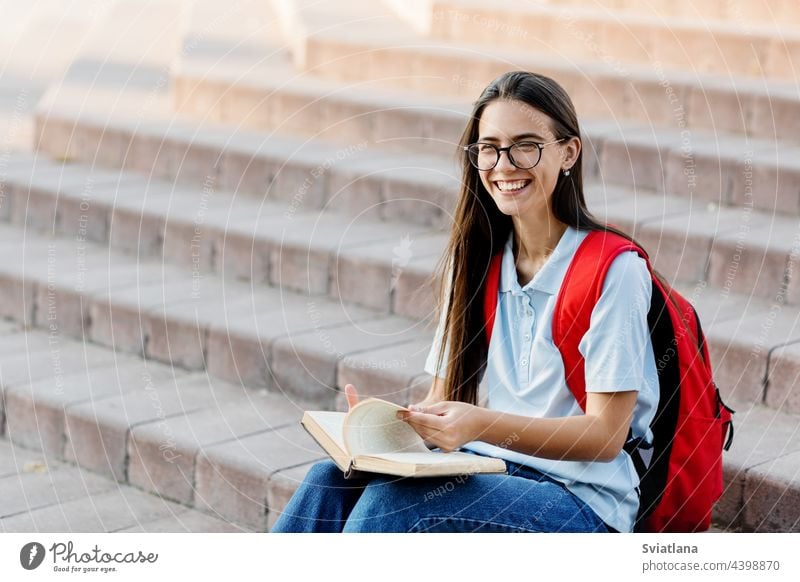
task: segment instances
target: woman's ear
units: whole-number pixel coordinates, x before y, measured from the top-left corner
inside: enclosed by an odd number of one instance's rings
[[[562,151],[564,155],[562,166],[563,169],[571,169],[577,161],[579,155],[581,151],[582,144],[579,138],[573,136],[566,143]]]

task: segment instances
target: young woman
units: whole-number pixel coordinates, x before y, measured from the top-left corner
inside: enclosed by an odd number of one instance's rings
[[[479,475],[443,478],[403,479],[381,476],[347,481],[331,460],[315,464],[271,531],[578,532],[632,531],[637,514],[639,478],[629,455],[622,449],[627,437],[653,439],[649,428],[658,401],[658,378],[647,319],[653,284],[645,261],[631,250],[614,258],[579,349],[585,361],[586,395],[584,412],[566,385],[564,364],[552,337],[553,309],[567,268],[582,240],[593,230],[618,231],[593,219],[585,204],[581,172],[582,146],[576,113],[567,93],[552,79],[526,72],[510,72],[493,81],[479,97],[461,140],[463,180],[450,241],[442,266],[443,287],[441,317],[425,370],[435,377],[427,398],[401,415],[429,444],[448,452],[457,449],[506,459],[508,475]],[[482,291],[492,256],[502,252],[496,313],[491,338],[487,341]],[[354,386],[345,387],[351,407],[359,399]],[[479,405],[479,380],[486,389],[485,405]]]

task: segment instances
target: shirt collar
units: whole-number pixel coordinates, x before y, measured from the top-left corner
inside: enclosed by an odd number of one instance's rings
[[[513,229],[511,232],[504,248],[501,265],[500,292],[520,292],[535,289],[553,295],[558,291],[566,271],[578,245],[580,237],[580,231],[569,225],[559,240],[556,247],[540,270],[534,276],[532,280],[522,287],[519,285],[513,253]]]

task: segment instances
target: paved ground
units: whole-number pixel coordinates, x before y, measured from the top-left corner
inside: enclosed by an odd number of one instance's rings
[[[11,444],[5,439],[0,439],[0,515],[0,532],[99,532],[251,532],[251,530],[188,507],[162,499],[158,496],[95,474],[71,464],[44,459],[40,454]]]

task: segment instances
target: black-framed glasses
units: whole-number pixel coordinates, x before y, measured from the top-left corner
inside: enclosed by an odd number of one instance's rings
[[[530,141],[522,141],[503,148],[498,147],[490,143],[478,142],[463,147],[467,152],[469,161],[476,169],[484,171],[493,169],[499,161],[501,153],[506,151],[511,164],[520,169],[530,169],[536,166],[541,160],[542,150],[545,146],[554,144],[564,141],[566,137],[552,142],[541,143]]]

